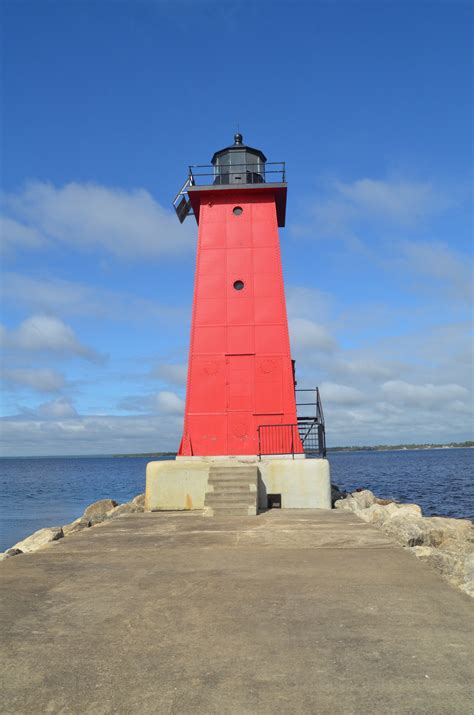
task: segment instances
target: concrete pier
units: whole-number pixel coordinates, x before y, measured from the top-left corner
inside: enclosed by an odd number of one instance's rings
[[[439,575],[351,513],[319,510],[273,510],[254,517],[205,519],[198,513],[149,513],[125,516],[57,541],[37,553],[16,556],[0,563],[2,635],[0,713],[95,713],[256,715],[302,713],[325,715],[407,714],[456,715],[471,714],[474,652],[472,600],[443,581]]]

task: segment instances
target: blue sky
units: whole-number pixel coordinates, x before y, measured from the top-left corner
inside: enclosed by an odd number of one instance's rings
[[[287,227],[280,232],[293,348],[300,386],[320,384],[326,413],[329,445],[461,440],[471,438],[472,376],[470,320],[472,315],[472,3],[454,2],[123,2],[36,2],[3,0],[2,233],[3,453],[9,455],[132,452],[176,448],[180,439],[197,229],[190,219],[181,227],[169,206],[191,163],[207,163],[215,150],[229,144],[238,124],[248,144],[261,148],[272,161],[287,161],[289,188]]]

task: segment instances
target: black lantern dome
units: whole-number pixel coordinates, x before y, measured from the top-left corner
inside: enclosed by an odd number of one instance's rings
[[[214,153],[211,162],[214,167],[214,184],[253,184],[265,182],[265,169],[266,157],[260,150],[249,147],[243,144],[243,136],[239,133],[234,134],[234,144]]]

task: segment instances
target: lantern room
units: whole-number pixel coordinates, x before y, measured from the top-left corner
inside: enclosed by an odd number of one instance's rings
[[[234,144],[214,153],[211,162],[214,167],[214,185],[221,185],[257,184],[265,182],[265,171],[266,157],[260,150],[249,147],[243,144],[243,136],[239,133],[234,134]]]

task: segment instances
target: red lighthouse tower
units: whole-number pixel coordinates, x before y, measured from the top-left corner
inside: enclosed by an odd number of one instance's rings
[[[330,467],[325,455],[324,418],[317,388],[304,391],[305,415],[297,415],[294,371],[290,349],[278,230],[285,222],[287,184],[284,164],[269,163],[261,151],[244,145],[241,134],[235,134],[233,145],[214,153],[210,166],[191,166],[187,180],[173,202],[181,223],[190,214],[195,216],[199,229],[183,435],[176,460],[152,461],[147,464],[145,507],[146,511],[199,510],[206,516],[249,516],[276,504],[283,509],[331,508]]]
[[[194,214],[199,227],[184,427],[179,453],[180,457],[250,455],[261,454],[263,442],[267,453],[302,454],[303,448],[297,426],[294,374],[291,357],[278,231],[285,223],[287,185],[284,164],[269,164],[262,152],[244,145],[241,134],[235,134],[233,145],[214,153],[211,167],[191,166],[188,179],[175,200],[175,207],[181,222],[189,214]]]

